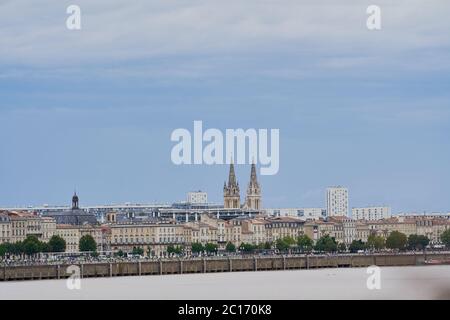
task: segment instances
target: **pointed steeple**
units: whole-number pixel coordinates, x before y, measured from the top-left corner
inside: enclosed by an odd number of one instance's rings
[[[233,187],[237,185],[236,176],[235,174],[234,165],[232,161],[230,164],[229,176],[228,181],[228,187]]]
[[[253,162],[251,167],[251,171],[250,184],[255,186],[259,186],[258,185],[256,170],[256,166],[254,162]]]
[[[254,159],[251,167],[251,171],[250,180],[248,184],[246,199],[246,207],[249,209],[260,210],[261,208],[261,189],[257,179],[256,166],[254,161]]]
[[[227,208],[240,208],[240,193],[239,184],[237,181],[233,162],[231,158],[229,173],[228,182],[228,184],[225,183],[224,188],[224,207]]]

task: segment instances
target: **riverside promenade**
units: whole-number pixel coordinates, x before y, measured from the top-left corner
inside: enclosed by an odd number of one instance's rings
[[[376,265],[381,267],[388,266],[418,266],[425,265],[431,261],[435,263],[450,261],[450,253],[417,253],[379,254],[350,254],[328,255],[286,255],[222,257],[163,259],[111,262],[89,262],[66,264],[53,263],[49,264],[23,265],[5,265],[0,268],[0,281],[40,280],[45,279],[64,279],[73,275],[74,269],[78,270],[80,278],[156,275],[183,274],[230,272],[291,270],[329,268],[355,268]]]

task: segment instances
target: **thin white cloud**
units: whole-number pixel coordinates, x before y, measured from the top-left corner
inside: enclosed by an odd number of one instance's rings
[[[0,1],[0,66],[44,68],[47,73],[51,70],[74,70],[85,68],[108,66],[106,73],[119,75],[128,74],[135,75],[145,72],[143,76],[192,77],[221,73],[233,69],[232,62],[226,60],[226,56],[241,57],[252,57],[264,55],[275,61],[282,54],[289,54],[291,60],[303,58],[303,63],[293,63],[299,68],[287,70],[285,65],[275,63],[274,67],[263,70],[265,74],[294,76],[309,73],[307,65],[312,64],[324,69],[361,68],[376,68],[381,64],[393,66],[400,64],[405,68],[436,66],[450,67],[447,51],[441,49],[450,47],[450,21],[446,18],[450,8],[450,2],[439,0],[401,0],[397,1],[381,0],[376,2],[382,9],[382,30],[371,32],[366,29],[366,8],[372,1],[349,0],[335,1],[248,0],[215,1],[207,0],[181,1],[117,1],[105,0],[91,1],[83,0],[75,1],[82,10],[82,31],[70,31],[65,28],[66,7],[74,1],[56,1],[44,0],[32,5],[27,0]],[[255,63],[253,71],[264,69],[264,62]],[[151,62],[142,69],[141,61]],[[167,63],[158,63],[161,58],[167,59]],[[136,65],[126,63],[136,61]]]

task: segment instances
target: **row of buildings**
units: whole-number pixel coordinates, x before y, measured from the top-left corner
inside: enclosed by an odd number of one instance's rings
[[[356,220],[342,216],[331,217],[327,219],[311,220],[304,220],[292,217],[270,217],[262,215],[251,217],[239,217],[227,220],[208,215],[201,215],[198,221],[179,222],[172,219],[150,221],[116,222],[115,213],[109,213],[107,223],[94,225],[88,224],[79,225],[73,224],[57,224],[54,218],[43,217],[23,212],[0,212],[0,243],[22,241],[29,235],[34,235],[42,241],[47,241],[54,235],[58,235],[66,240],[66,252],[77,252],[80,238],[86,234],[90,234],[97,243],[99,251],[130,252],[135,248],[142,248],[146,254],[161,256],[165,255],[169,246],[183,246],[189,251],[192,243],[216,243],[220,249],[224,249],[228,241],[238,247],[242,242],[257,245],[268,242],[272,243],[287,236],[294,238],[305,235],[316,241],[323,236],[328,235],[335,238],[338,243],[344,243],[348,245],[354,240],[366,241],[370,234],[374,234],[386,237],[393,231],[399,231],[407,235],[418,234],[427,236],[434,245],[440,243],[440,237],[443,232],[450,228],[450,220],[442,218],[416,217],[397,217],[379,220]]]

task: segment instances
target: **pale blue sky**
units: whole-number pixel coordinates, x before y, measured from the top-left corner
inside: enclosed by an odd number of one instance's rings
[[[370,32],[365,27],[367,1],[265,1],[235,1],[119,1],[79,1],[82,11],[82,31],[70,31],[65,28],[65,8],[73,2],[43,0],[41,6],[32,7],[25,1],[0,1],[0,197],[0,206],[43,204],[66,204],[76,186],[82,204],[133,202],[171,202],[184,199],[187,191],[201,189],[207,191],[211,201],[222,202],[222,186],[228,171],[227,166],[174,166],[170,160],[170,133],[177,128],[192,128],[194,120],[202,120],[205,128],[279,128],[281,148],[279,174],[261,177],[264,207],[324,206],[325,188],[330,185],[346,185],[350,190],[350,206],[388,204],[395,211],[449,211],[450,163],[450,41],[448,34],[450,23],[446,16],[450,3],[441,1],[378,1],[382,9],[382,31]],[[244,190],[249,178],[250,167],[237,166],[238,179]]]

